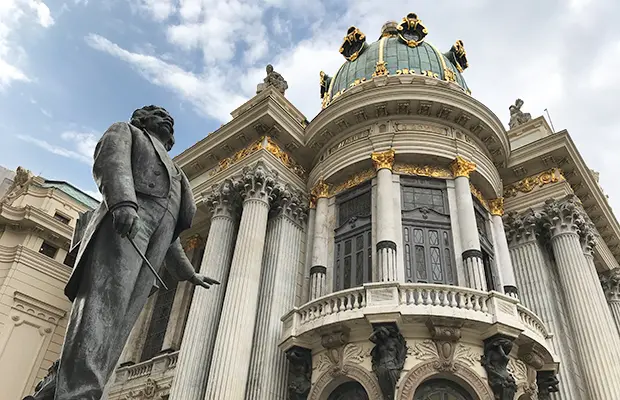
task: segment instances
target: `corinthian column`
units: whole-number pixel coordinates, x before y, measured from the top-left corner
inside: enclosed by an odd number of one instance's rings
[[[380,281],[397,281],[397,255],[396,234],[394,225],[393,204],[392,170],[394,162],[395,151],[391,149],[383,152],[376,152],[371,154],[373,165],[377,173],[377,243],[376,247],[377,255],[377,269]]]
[[[210,228],[200,268],[200,273],[218,280],[221,285],[214,285],[208,290],[195,290],[185,328],[178,362],[170,396],[170,400],[200,400],[204,398],[211,361],[219,322],[227,286],[231,260],[235,241],[235,211],[238,206],[238,194],[234,188],[231,180],[226,180],[220,185],[214,186],[211,194],[207,199],[207,204],[210,208],[212,213]]]
[[[328,253],[328,206],[329,186],[321,179],[312,190],[312,196],[316,201],[316,205],[314,223],[314,230],[312,250],[312,266],[310,270],[310,301],[327,294],[326,279],[326,269]]]
[[[460,236],[463,250],[462,256],[469,287],[480,290],[486,291],[487,287],[481,250],[479,236],[476,223],[474,207],[470,187],[470,181],[469,176],[476,168],[475,163],[466,160],[459,156],[451,163],[451,167],[455,180],[455,187]]]
[[[562,382],[559,386],[559,399],[582,399],[585,395],[581,390],[583,383],[579,366],[571,350],[570,335],[565,334],[567,330],[560,316],[562,316],[560,298],[554,289],[551,272],[546,264],[543,249],[537,238],[537,227],[541,222],[541,215],[529,210],[523,214],[509,213],[505,218],[505,226],[510,255],[514,268],[516,284],[520,289],[520,299],[523,304],[541,318],[547,327],[554,335],[549,340],[556,354],[561,361],[559,368],[559,375]]]
[[[600,281],[608,302],[613,318],[620,334],[620,269],[617,268],[601,276]]]
[[[297,272],[299,266],[304,222],[306,217],[305,211],[302,207],[302,194],[285,187],[276,203],[275,215],[268,223],[265,252],[263,258],[263,270],[259,300],[257,324],[253,341],[249,380],[245,400],[261,400],[266,399],[287,400],[287,368],[288,364],[285,353],[278,348],[282,330],[281,318],[294,307]]]
[[[504,199],[501,197],[493,200],[489,201],[490,212],[492,217],[492,227],[497,248],[499,271],[503,287],[504,293],[515,298],[519,298],[514,270],[502,217],[504,213]]]
[[[584,218],[575,195],[569,195],[559,201],[552,199],[546,201],[544,211],[547,225],[551,234],[551,242],[561,284],[564,290],[568,314],[572,323],[577,350],[582,362],[585,381],[589,399],[620,399],[620,369],[617,364],[620,359],[620,340],[604,296],[597,282],[594,281],[594,273],[583,254],[579,233],[579,223]]]
[[[269,209],[277,175],[269,170],[261,161],[254,166],[244,168],[243,175],[237,183],[244,200],[238,235],[230,269],[230,273],[213,353],[212,366],[210,370],[205,397],[206,400],[244,400],[249,368],[258,301],[262,262]]]

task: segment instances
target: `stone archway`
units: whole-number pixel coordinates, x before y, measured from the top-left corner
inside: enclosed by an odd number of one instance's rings
[[[307,400],[327,400],[329,395],[335,388],[344,383],[352,380],[360,383],[368,395],[369,400],[383,400],[379,385],[373,373],[359,366],[347,364],[341,369],[327,371],[320,375],[312,387]]]
[[[419,364],[407,372],[405,376],[401,378],[399,385],[397,399],[402,400],[412,400],[416,390],[422,383],[430,378],[444,378],[451,379],[462,386],[479,400],[494,400],[494,395],[491,390],[486,381],[481,378],[477,373],[464,364],[459,362],[455,362],[455,370],[446,373],[438,371],[435,367],[437,360],[431,360]]]

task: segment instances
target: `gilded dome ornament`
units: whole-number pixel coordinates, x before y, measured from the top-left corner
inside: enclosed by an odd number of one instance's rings
[[[352,25],[348,30],[346,36],[344,37],[343,42],[339,50],[342,55],[349,61],[355,61],[361,53],[362,53],[366,46],[366,37],[359,29]]]
[[[428,32],[427,28],[423,25],[422,21],[418,19],[417,15],[414,13],[410,13],[405,17],[404,17],[401,23],[397,28],[398,33],[398,37],[406,44],[410,47],[416,47],[423,42],[424,39]]]
[[[465,50],[463,41],[458,39],[448,52],[443,55],[456,67],[458,71],[462,73],[464,70],[468,68],[468,63]]]
[[[461,157],[457,156],[453,161],[450,166],[452,170],[453,174],[455,178],[460,177],[465,177],[469,178],[471,172],[476,171],[476,164]]]

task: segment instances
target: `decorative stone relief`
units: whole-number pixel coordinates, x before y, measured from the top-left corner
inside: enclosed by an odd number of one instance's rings
[[[515,197],[519,192],[524,193],[529,193],[537,187],[542,187],[548,184],[564,181],[565,179],[561,172],[558,168],[553,168],[535,175],[527,177],[511,185],[504,187],[504,197]]]
[[[171,386],[170,383],[160,385],[153,378],[148,378],[142,388],[135,390],[131,390],[126,394],[120,398],[120,400],[143,399],[163,399],[167,394]]]
[[[514,212],[508,213],[504,218],[504,225],[507,239],[509,243],[520,243],[532,240],[536,240],[537,230],[537,224],[541,217],[542,216],[531,209],[521,214]]]
[[[454,358],[456,346],[461,337],[461,332],[460,327],[436,325],[431,320],[427,325],[436,347],[438,360],[435,367],[440,371],[452,371],[455,369]]]
[[[451,171],[445,168],[433,166],[424,165],[402,164],[395,164],[393,171],[400,174],[407,175],[421,176],[438,178],[449,179],[453,177]]]
[[[290,185],[287,184],[278,188],[278,197],[272,202],[272,210],[273,214],[286,216],[295,222],[300,223],[305,222],[307,215],[306,209],[304,205],[305,203],[303,194],[299,191],[292,188]]]
[[[213,186],[210,194],[206,198],[206,203],[212,212],[212,216],[226,216],[233,217],[237,210],[239,209],[241,201],[239,193],[236,189],[232,180],[230,179],[226,179],[221,184]]]
[[[298,176],[302,178],[306,177],[306,170],[278,145],[269,137],[266,137],[266,150],[276,157],[279,161],[292,171]]]
[[[603,290],[607,297],[611,301],[620,301],[620,268],[616,268],[600,276],[600,280]]]
[[[476,170],[476,164],[465,159],[459,156],[457,156],[450,166],[453,174],[455,178],[460,177],[465,177],[469,178],[470,174]]]
[[[543,211],[544,225],[549,230],[552,235],[554,235],[566,232],[579,232],[579,225],[583,224],[583,213],[577,197],[572,194],[570,194],[559,200],[553,199],[546,200]]]
[[[377,377],[383,396],[385,400],[393,400],[395,397],[396,384],[400,377],[407,355],[407,348],[405,339],[399,331],[396,325],[390,324],[378,324],[374,326],[374,330],[369,340],[375,344],[371,352],[373,371]]]
[[[581,213],[581,218],[577,219],[576,222],[580,239],[580,243],[582,247],[584,254],[591,256],[596,243],[595,240],[596,229],[594,225],[585,213]]]
[[[312,362],[312,357],[311,350],[299,347],[293,347],[287,351],[286,355],[289,362],[288,385],[289,400],[307,400],[311,386]]]
[[[537,393],[536,376],[536,370],[530,367],[520,360],[510,359],[507,368],[508,372],[512,374],[516,380],[517,386],[520,389],[525,393],[533,397]]]
[[[555,372],[551,371],[538,371],[536,379],[538,388],[538,400],[550,400],[551,398],[550,394],[555,393],[559,391],[558,384],[559,386],[559,381],[556,376]]]
[[[277,172],[270,170],[261,160],[252,166],[247,166],[243,168],[242,175],[235,183],[235,184],[245,201],[252,199],[255,200],[260,200],[269,203],[273,200],[275,194],[274,190],[278,176]]]
[[[328,370],[332,376],[348,375],[347,374],[351,365],[361,364],[366,358],[370,356],[369,351],[364,349],[358,345],[354,344],[346,344],[348,341],[348,332],[335,332],[328,334],[322,336],[322,345],[327,351],[319,355],[317,362],[313,365],[313,369],[320,373]]]
[[[392,170],[393,165],[394,163],[394,159],[395,153],[394,149],[390,149],[383,152],[373,152],[371,155],[371,159],[374,167],[376,171],[383,169],[387,169]]]
[[[507,367],[510,360],[509,355],[513,346],[513,339],[502,335],[496,335],[484,340],[484,353],[481,362],[487,373],[488,383],[495,395],[496,400],[514,400],[517,387],[515,379],[509,371]]]

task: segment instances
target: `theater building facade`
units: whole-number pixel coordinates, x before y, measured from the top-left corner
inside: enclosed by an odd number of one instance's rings
[[[341,50],[345,63],[332,75],[321,72],[318,81],[323,109],[311,122],[285,98],[286,81],[271,68],[252,99],[232,112],[233,119],[175,158],[191,181],[199,210],[192,229],[184,238],[186,250],[197,270],[222,282],[209,290],[196,290],[183,282],[151,297],[130,338],[107,393],[108,399],[241,400],[303,399],[440,400],[544,399],[601,400],[620,399],[620,227],[598,182],[598,175],[587,167],[567,131],[554,132],[543,118],[524,113],[520,99],[499,117],[471,94],[463,76],[468,65],[464,43],[458,41],[443,53],[426,41],[427,26],[413,13],[396,22],[385,23],[379,40],[371,41],[354,26],[347,31]]]

